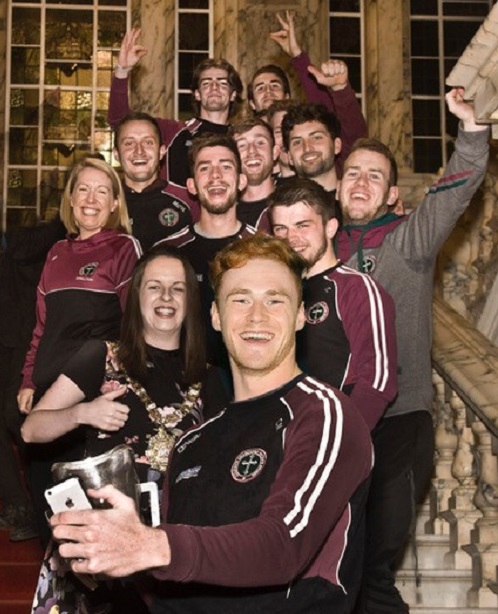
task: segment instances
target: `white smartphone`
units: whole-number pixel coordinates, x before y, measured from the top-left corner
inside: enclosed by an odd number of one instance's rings
[[[51,509],[54,514],[65,511],[76,511],[92,509],[90,502],[78,479],[74,477],[66,480],[50,488],[45,491],[45,497]]]

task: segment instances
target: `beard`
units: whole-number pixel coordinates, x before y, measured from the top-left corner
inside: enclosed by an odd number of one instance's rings
[[[273,168],[273,161],[267,165],[263,164],[259,170],[255,171],[247,172],[244,169],[244,173],[247,178],[247,182],[249,186],[258,186],[272,174]]]
[[[211,203],[208,199],[203,196],[199,195],[198,198],[200,206],[204,209],[211,214],[216,215],[222,215],[228,212],[232,208],[236,205],[237,199],[237,194],[228,194],[226,200],[223,202],[218,202],[215,204]]]
[[[325,254],[328,248],[329,240],[325,234],[323,234],[322,241],[320,245],[310,256],[306,256],[305,259],[308,265],[308,268],[311,269],[316,263],[320,261]]]
[[[294,165],[296,170],[297,174],[302,177],[312,179],[320,176],[330,171],[334,166],[335,162],[335,158],[331,159],[333,160],[321,158],[317,160],[310,163],[299,163],[298,165]]]

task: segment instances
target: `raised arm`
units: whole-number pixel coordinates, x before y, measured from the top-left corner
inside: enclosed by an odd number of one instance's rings
[[[276,42],[286,54],[292,58],[292,63],[300,80],[308,103],[322,104],[336,115],[341,125],[341,132],[342,150],[337,159],[340,172],[342,170],[342,164],[348,155],[353,143],[358,139],[367,135],[367,126],[354,91],[349,82],[347,64],[341,60],[330,59],[322,63],[320,68],[313,66],[307,53],[303,51],[297,39],[295,29],[293,12],[286,11],[285,19],[280,13],[275,14],[282,28],[278,31],[270,34],[270,38]]]
[[[319,84],[326,88],[333,102],[333,110],[341,126],[341,134],[342,148],[338,160],[342,175],[342,163],[348,156],[354,142],[359,138],[367,136],[367,125],[362,113],[361,107],[354,91],[349,84],[348,68],[345,62],[335,59],[330,59],[320,65],[320,69],[310,65],[308,69]]]
[[[321,87],[308,71],[311,62],[307,53],[303,51],[297,39],[295,29],[294,16],[291,11],[286,11],[284,18],[280,13],[276,13],[276,17],[279,22],[281,29],[275,32],[270,33],[270,38],[276,42],[287,55],[291,57],[292,64],[298,76],[305,94],[307,102],[318,104],[322,104],[334,112],[333,102],[325,88]]]
[[[109,124],[114,129],[117,123],[126,115],[131,111],[128,99],[128,92],[129,74],[133,68],[147,52],[146,48],[139,44],[139,38],[141,33],[141,29],[135,28],[125,35],[121,44],[118,61],[111,84],[108,117]]]

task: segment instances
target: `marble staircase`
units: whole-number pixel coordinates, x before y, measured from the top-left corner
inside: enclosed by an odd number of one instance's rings
[[[398,571],[396,584],[412,614],[496,614],[498,610],[498,349],[448,306],[436,298],[434,305],[433,375],[434,393],[434,417],[436,452],[433,480],[426,500],[418,509],[414,540],[408,544]]]

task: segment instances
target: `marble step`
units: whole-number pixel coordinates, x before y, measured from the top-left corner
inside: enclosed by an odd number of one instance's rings
[[[443,569],[450,568],[448,563],[445,562],[445,557],[450,548],[449,541],[449,537],[444,535],[418,535],[416,539],[416,555],[414,549],[412,540],[407,545],[399,568],[409,570],[415,568],[416,561],[415,556],[418,557],[418,566],[419,570],[434,569]],[[469,568],[470,566],[470,556],[469,558]]]
[[[467,594],[472,585],[471,571],[432,569],[419,569],[420,586],[416,585],[415,573],[413,569],[400,569],[396,575],[396,585],[405,602],[409,604],[410,608],[420,606],[428,609],[433,613],[435,608],[462,608],[467,602]]]

